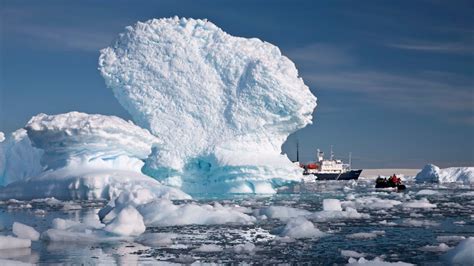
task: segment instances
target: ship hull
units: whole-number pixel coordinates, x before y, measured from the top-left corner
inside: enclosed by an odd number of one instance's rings
[[[359,177],[362,171],[363,170],[352,170],[342,173],[315,173],[313,174],[317,177],[316,180],[357,180]]]

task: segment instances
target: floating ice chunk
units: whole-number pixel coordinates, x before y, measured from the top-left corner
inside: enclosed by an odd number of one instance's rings
[[[188,203],[176,205],[169,200],[165,199],[160,199],[146,204],[137,206],[137,210],[143,215],[145,224],[148,226],[171,226],[178,225],[201,224],[225,224],[229,223],[246,224],[251,224],[255,222],[256,218],[248,215],[240,208],[229,206],[224,206],[217,203],[214,206],[206,204],[200,205],[196,203]]]
[[[440,193],[437,191],[427,189],[423,189],[416,193],[417,196],[426,196],[437,195]]]
[[[341,251],[341,256],[349,258],[360,258],[366,256],[366,254],[364,253],[360,253],[355,251],[349,250],[341,250],[340,253]]]
[[[5,259],[0,259],[0,265],[5,266],[27,266],[34,265],[34,264],[22,262],[21,261]]]
[[[303,217],[297,217],[297,218],[290,220],[283,229],[280,234],[281,236],[285,237],[285,236],[298,239],[303,238],[313,238],[325,236],[325,233],[316,228],[312,222]]]
[[[192,251],[199,252],[219,252],[223,251],[223,248],[220,246],[213,244],[204,244],[197,248]]]
[[[276,193],[273,187],[287,181],[301,181],[301,171],[281,153],[281,146],[289,134],[311,123],[312,113],[316,105],[316,99],[299,76],[294,64],[275,46],[255,38],[250,39],[231,36],[207,20],[170,18],[148,20],[126,28],[126,33],[120,34],[114,45],[102,50],[99,60],[99,68],[107,86],[113,89],[114,95],[140,126],[148,129],[163,141],[148,160],[145,166],[146,173],[181,188],[186,192],[200,192],[205,191],[239,193]]]
[[[324,199],[323,202],[323,210],[326,211],[342,211],[341,203],[339,200],[335,199]]]
[[[324,222],[336,220],[355,219],[366,219],[370,217],[370,214],[360,213],[357,210],[347,206],[345,211],[321,211],[313,213],[308,217],[312,218],[318,222]]]
[[[240,244],[233,246],[233,251],[236,253],[244,253],[249,254],[255,253],[256,249],[256,246],[252,243],[243,243],[245,244]]]
[[[196,224],[224,224],[229,223],[250,224],[256,221],[256,218],[247,214],[248,210],[239,206],[225,206],[215,202],[214,206],[208,204],[186,203],[175,205],[171,200],[165,199],[158,199],[151,194],[142,189],[136,193],[124,192],[116,199],[112,201],[106,206],[99,211],[99,216],[102,221],[106,222],[110,221],[124,208],[128,206],[134,206],[143,217],[144,222],[146,226],[166,226]]]
[[[465,237],[463,236],[458,236],[454,235],[450,236],[449,235],[447,236],[439,236],[435,239],[439,242],[460,242],[460,241],[465,239]]]
[[[26,248],[31,246],[31,241],[30,239],[26,239],[18,238],[10,236],[0,236],[0,250],[3,249],[9,249]]]
[[[369,266],[413,266],[414,264],[407,263],[403,262],[386,262],[382,260],[382,259],[378,257],[374,258],[374,260],[368,260],[363,257],[357,260],[353,258],[350,258],[349,261],[348,266],[356,266],[360,265]]]
[[[289,220],[287,219],[292,218],[300,216],[306,216],[311,214],[311,212],[307,211],[307,210],[289,207],[283,206],[272,206],[261,209],[259,212],[260,215],[266,215],[268,218],[277,219],[284,221]]]
[[[474,265],[474,237],[470,237],[468,238],[463,240],[455,247],[451,250],[446,253],[443,257],[445,261],[452,265]]]
[[[350,207],[358,209],[389,209],[393,208],[393,207],[401,204],[402,202],[397,200],[383,199],[380,198],[375,196],[370,196],[366,197],[359,197],[354,199],[354,201],[346,201],[341,204],[345,207]]]
[[[426,198],[423,198],[419,200],[408,201],[410,202],[405,202],[403,205],[404,208],[435,208],[438,206],[435,204],[433,204],[429,202]]]
[[[366,239],[373,239],[377,237],[385,234],[385,232],[383,231],[374,231],[367,233],[365,232],[355,233],[347,235],[346,234],[346,238],[351,239],[363,240]]]
[[[402,224],[406,226],[419,227],[435,227],[441,225],[437,222],[428,220],[420,220],[408,218],[403,220]]]
[[[0,131],[0,143],[4,141],[5,140],[5,136],[4,133]]]
[[[0,186],[4,186],[19,180],[24,180],[30,177],[34,177],[42,172],[43,168],[40,163],[41,156],[43,155],[43,151],[33,147],[25,129],[18,129],[6,138],[6,140],[0,143]]]
[[[31,239],[29,240],[35,241],[39,240],[40,234],[32,227],[16,222],[14,222],[12,228],[13,234],[20,238],[25,239]]]
[[[178,236],[177,234],[169,233],[146,233],[141,235],[135,240],[138,242],[144,245],[154,247],[170,246],[174,243],[174,239]]]
[[[417,174],[415,178],[416,182],[433,182],[438,183],[461,182],[467,184],[474,184],[474,167],[456,167],[441,169],[433,164],[428,164]]]
[[[445,252],[450,249],[452,248],[448,246],[448,245],[444,243],[440,243],[438,246],[428,245],[424,246],[420,248],[421,251],[432,252]]]
[[[105,226],[104,230],[108,232],[123,236],[137,236],[145,232],[146,227],[143,221],[143,217],[140,214],[134,207],[129,205],[121,210],[115,218],[108,224]]]
[[[398,224],[394,222],[388,222],[387,220],[383,220],[378,223],[386,226],[395,226]]]

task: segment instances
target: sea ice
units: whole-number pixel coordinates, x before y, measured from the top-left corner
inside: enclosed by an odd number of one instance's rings
[[[270,206],[265,208],[264,208],[259,211],[259,215],[264,215],[269,218],[276,219],[278,219],[284,221],[288,220],[288,219],[300,216],[306,216],[311,214],[312,213],[306,210],[284,206]]]
[[[193,250],[195,252],[219,252],[223,251],[223,248],[220,246],[213,244],[204,244],[199,247]]]
[[[297,217],[297,218],[290,220],[281,231],[280,235],[284,237],[289,237],[298,239],[303,238],[313,238],[325,236],[326,234],[321,231],[317,228],[316,228],[312,222],[303,217]]]
[[[445,252],[450,249],[452,248],[448,246],[448,245],[444,243],[440,243],[439,245],[435,246],[431,245],[427,245],[420,248],[421,251],[432,252]]]
[[[30,239],[26,239],[18,238],[10,236],[0,236],[0,250],[5,249],[11,249],[26,248],[31,246],[31,241]]]
[[[178,235],[173,233],[146,233],[141,235],[135,240],[138,242],[144,245],[154,247],[170,246],[174,243],[174,239],[176,239]]]
[[[34,265],[34,264],[22,262],[21,261],[5,259],[0,259],[0,265],[5,266],[29,266]]]
[[[404,203],[403,206],[405,208],[435,208],[438,206],[435,204],[433,204],[429,202],[426,198],[421,198],[423,199],[410,201]]]
[[[240,244],[233,246],[233,251],[236,253],[241,253],[250,254],[255,253],[256,249],[256,246],[252,243],[243,243],[245,244]]]
[[[131,206],[135,207],[138,212],[143,216],[143,221],[146,226],[166,226],[196,224],[224,224],[228,223],[251,224],[255,222],[256,218],[245,213],[247,209],[237,206],[225,206],[215,202],[214,206],[208,204],[186,203],[175,205],[171,200],[155,198],[152,193],[146,192],[146,188],[137,193],[122,192],[122,194],[99,211],[99,218],[105,222],[111,221],[124,208]]]
[[[335,199],[324,199],[323,202],[323,210],[326,211],[342,211],[341,203],[339,200]]]
[[[12,228],[13,234],[20,238],[25,239],[29,239],[33,241],[35,241],[39,240],[40,234],[34,228],[21,223],[15,222],[14,221]]]
[[[360,197],[354,198],[350,197],[349,199],[353,199],[348,201],[344,201],[341,206],[347,207],[351,207],[357,209],[389,209],[393,208],[393,207],[401,204],[401,201],[388,199],[383,199],[378,197],[372,196],[368,196],[364,197]]]
[[[366,254],[364,253],[360,253],[355,251],[349,250],[341,250],[340,253],[341,251],[341,256],[349,258],[360,258],[366,256]]]
[[[129,205],[121,210],[115,218],[109,223],[108,223],[104,229],[105,231],[119,235],[126,236],[137,236],[145,232],[146,227],[143,221],[143,217],[140,214],[134,207]]]
[[[385,234],[385,232],[383,231],[373,231],[371,232],[363,232],[350,234],[346,236],[346,238],[351,239],[362,240],[369,239],[373,239],[377,237]]]
[[[176,18],[154,19],[127,27],[112,46],[102,50],[99,62],[99,68],[107,86],[111,88],[119,102],[132,116],[138,125],[148,129],[162,140],[146,163],[144,171],[169,185],[180,187],[186,192],[275,193],[275,187],[287,181],[301,181],[301,170],[281,154],[281,147],[289,134],[311,123],[312,113],[316,105],[316,99],[299,76],[294,64],[275,46],[255,38],[248,39],[229,35],[208,20]]]
[[[361,265],[368,266],[413,266],[414,264],[407,263],[403,262],[386,262],[381,259],[378,257],[374,258],[374,260],[368,260],[363,257],[357,260],[353,258],[350,258],[348,263],[347,266],[357,266]]]
[[[474,184],[474,167],[456,167],[440,169],[440,168],[432,164],[428,164],[416,175],[415,179],[417,183],[426,182],[444,183],[455,182],[460,182],[466,184]]]

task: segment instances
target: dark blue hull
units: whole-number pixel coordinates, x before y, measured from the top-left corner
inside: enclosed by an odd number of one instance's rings
[[[359,177],[362,171],[363,170],[350,170],[350,171],[339,174],[337,173],[323,173],[313,174],[318,178],[315,180],[357,180]]]

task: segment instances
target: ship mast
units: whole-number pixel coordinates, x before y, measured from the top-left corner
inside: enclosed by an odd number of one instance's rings
[[[331,162],[333,160],[334,156],[333,149],[333,145],[331,145],[330,158]]]
[[[297,139],[296,146],[296,161],[299,162],[299,142]]]
[[[351,164],[351,158],[352,152],[349,152],[349,169],[352,169]]]

